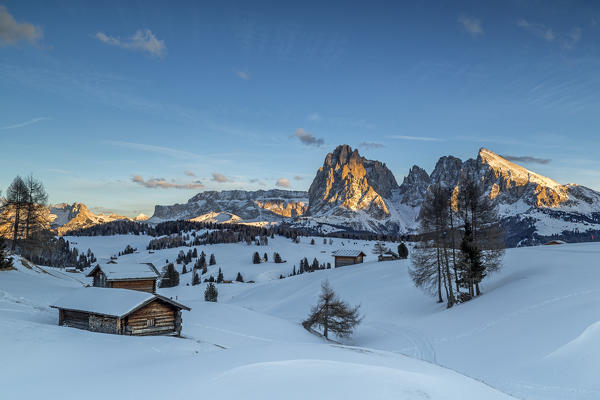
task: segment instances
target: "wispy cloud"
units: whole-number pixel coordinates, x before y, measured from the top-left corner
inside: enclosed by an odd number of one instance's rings
[[[259,179],[255,178],[249,180],[250,183],[254,183],[259,185],[261,186],[265,186],[265,182]]]
[[[49,118],[43,117],[37,117],[39,118],[34,118],[30,120],[24,122],[6,126],[0,128],[0,130],[15,129],[23,127],[34,124],[41,121],[48,120],[49,120]]]
[[[187,170],[185,170],[184,173],[187,176],[192,177],[196,177],[196,175],[193,171]]]
[[[530,22],[524,19],[517,20],[517,26],[531,33],[532,34],[549,42],[551,42],[555,39],[555,35],[553,31],[549,28],[542,24]]]
[[[279,178],[276,183],[275,185],[279,187],[288,188],[291,186],[290,181],[286,178]]]
[[[102,32],[98,32],[95,36],[97,39],[106,44],[126,49],[146,52],[152,56],[161,58],[166,55],[167,49],[164,40],[160,40],[148,29],[144,30],[138,30],[130,37],[126,39],[122,39],[118,37],[110,36]]]
[[[43,36],[43,32],[40,27],[26,22],[17,22],[13,16],[8,11],[5,6],[0,5],[0,46],[17,45],[18,42],[25,41],[35,46]]]
[[[502,155],[500,156],[510,161],[515,162],[542,164],[549,164],[551,161],[551,159],[546,159],[530,156],[518,156],[506,155]]]
[[[444,139],[432,137],[418,136],[395,135],[390,135],[392,136],[387,136],[388,138],[393,139],[404,140],[415,141],[436,142],[440,141],[444,141]]]
[[[214,172],[213,174],[212,172],[212,180],[216,182],[223,183],[227,182],[231,182],[231,179],[230,179],[224,175],[218,172]]]
[[[136,150],[152,152],[166,155],[182,159],[189,159],[200,158],[201,156],[197,154],[167,147],[140,143],[136,143],[119,141],[106,141],[106,143],[114,146],[132,149]]]
[[[321,117],[319,113],[316,112],[309,114],[307,117],[308,120],[312,122],[317,122],[321,121]]]
[[[163,178],[151,178],[145,181],[142,176],[138,175],[132,176],[132,182],[143,186],[149,188],[176,189],[186,189],[190,190],[197,189],[201,189],[205,186],[199,181],[195,181],[191,183],[177,183],[173,181],[168,181]]]
[[[466,15],[462,15],[458,17],[458,22],[461,24],[465,31],[473,37],[476,37],[484,34],[484,32],[481,21],[479,19],[465,16]]]
[[[235,71],[236,75],[241,79],[245,80],[249,80],[250,78],[250,74],[244,71],[238,70],[239,71]]]
[[[376,142],[362,142],[359,144],[359,148],[360,147],[368,149],[382,148],[385,147],[384,144]]]
[[[302,144],[309,146],[314,146],[318,147],[324,144],[324,140],[323,139],[314,137],[311,133],[307,132],[303,129],[302,128],[298,128],[296,132],[290,137],[293,137],[298,138]]]
[[[297,176],[299,175],[295,176],[294,175],[294,180],[299,181],[305,179],[301,176]]]
[[[582,36],[582,32],[581,28],[576,27],[571,30],[568,34],[562,35],[559,39],[560,44],[562,48],[570,50],[574,48],[576,44],[580,41]]]

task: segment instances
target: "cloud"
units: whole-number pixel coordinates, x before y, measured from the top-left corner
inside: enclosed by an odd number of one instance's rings
[[[185,170],[184,173],[186,176],[195,177],[196,177],[196,174],[193,172],[189,170]]]
[[[127,142],[117,141],[106,141],[106,143],[114,146],[127,148],[137,150],[152,152],[166,155],[182,159],[191,159],[200,158],[201,156],[197,154],[180,150],[167,147],[152,145],[148,144]]]
[[[278,179],[275,185],[279,187],[288,188],[291,186],[290,181],[286,178],[282,178]]]
[[[462,25],[466,32],[470,34],[473,38],[484,34],[484,33],[480,19],[472,18],[462,15],[458,17],[458,22]]]
[[[0,130],[15,129],[23,127],[34,124],[41,121],[48,120],[49,120],[49,118],[43,117],[37,117],[39,118],[34,118],[30,120],[12,125],[1,127],[0,126]]]
[[[384,144],[375,142],[361,142],[359,145],[359,147],[361,147],[369,149],[381,148],[385,147]]]
[[[321,117],[319,113],[315,112],[316,113],[312,113],[307,116],[307,119],[312,122],[317,122],[321,121]]]
[[[532,23],[524,19],[521,19],[517,22],[517,26],[531,33],[536,36],[545,40],[551,43],[555,38],[553,31],[542,24]]]
[[[299,181],[305,179],[301,176],[294,176],[294,180]]]
[[[577,27],[572,29],[570,33],[561,37],[559,41],[562,48],[567,49],[569,50],[574,48],[574,46],[581,40],[582,34],[582,30]]]
[[[551,159],[547,159],[539,158],[531,156],[517,156],[505,155],[501,155],[501,157],[513,162],[531,163],[542,164],[547,164],[551,162]]]
[[[186,189],[190,190],[195,189],[201,189],[205,186],[199,181],[195,181],[191,183],[186,183],[184,184],[166,181],[164,178],[151,178],[145,181],[140,175],[136,175],[132,177],[132,182],[136,183],[148,188],[177,189]]]
[[[433,142],[438,141],[444,141],[443,139],[439,138],[429,137],[415,136],[396,135],[392,135],[387,138],[394,139],[404,140],[419,141]]]
[[[222,174],[217,172],[213,172],[215,173],[212,173],[212,180],[221,183],[230,182],[231,180]]]
[[[295,137],[299,139],[302,144],[309,146],[314,146],[318,147],[324,144],[324,140],[323,139],[314,137],[311,133],[305,131],[301,128],[298,128],[296,132],[290,137]]]
[[[249,182],[251,183],[255,183],[261,186],[265,186],[265,182],[259,179],[253,178],[255,179],[250,179]]]
[[[245,80],[249,80],[250,78],[249,74],[247,72],[243,71],[235,71],[236,75],[241,79]]]
[[[22,23],[17,22],[11,14],[7,11],[6,7],[0,5],[0,46],[16,45],[19,41],[26,41],[35,46],[39,40],[43,37],[43,32],[41,28],[30,23],[20,22]]]
[[[137,30],[130,38],[123,40],[118,37],[109,36],[102,32],[98,32],[95,36],[97,39],[106,44],[126,49],[135,50],[146,52],[155,57],[161,58],[165,56],[167,51],[164,40],[160,40],[148,29],[146,30]]]

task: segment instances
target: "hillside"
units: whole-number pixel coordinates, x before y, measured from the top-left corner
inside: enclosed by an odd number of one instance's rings
[[[215,275],[220,267],[228,280],[241,271],[245,280],[255,280],[256,284],[240,283],[218,285],[219,304],[206,304],[203,300],[204,284],[199,287],[186,286],[191,280],[191,274],[182,275],[180,287],[159,291],[192,307],[192,311],[183,315],[184,336],[194,340],[169,342],[167,338],[121,338],[101,336],[100,351],[115,354],[125,339],[133,353],[177,376],[181,383],[191,378],[186,370],[193,369],[195,383],[210,387],[213,378],[223,383],[256,379],[264,372],[281,378],[282,385],[256,387],[257,395],[271,395],[285,386],[284,370],[295,376],[315,377],[321,374],[348,379],[355,373],[369,376],[367,387],[390,388],[390,394],[402,390],[388,382],[403,382],[404,372],[363,368],[367,365],[410,371],[423,365],[403,358],[400,354],[442,366],[474,378],[521,399],[542,400],[597,399],[600,387],[593,373],[599,366],[595,353],[600,292],[596,287],[600,274],[595,265],[600,252],[600,245],[593,243],[508,249],[503,270],[484,281],[480,298],[447,310],[434,299],[414,287],[407,274],[409,261],[373,262],[375,256],[370,254],[371,242],[334,239],[333,245],[325,245],[317,238],[314,246],[307,237],[298,244],[277,236],[266,246],[248,246],[244,244],[199,245],[198,250],[216,254],[217,265],[209,267],[209,275]],[[68,334],[70,350],[99,335],[54,326],[56,315],[45,308],[54,291],[58,294],[74,283],[49,284],[47,280],[30,282],[20,278],[2,279],[1,289],[10,298],[38,307],[34,314],[5,314],[8,327],[36,326],[59,350],[63,346],[60,335]],[[365,317],[352,339],[344,342],[344,347],[330,346],[304,331],[299,325],[319,292],[319,284],[326,278],[342,298],[353,304],[360,304]],[[362,248],[369,254],[364,264],[278,279],[280,274],[288,274],[301,257],[331,260],[330,252],[339,248]],[[149,238],[144,236],[67,237],[81,248],[91,248],[99,258],[107,258],[128,244],[142,249]],[[160,268],[166,259],[174,260],[180,248],[146,252],[120,257],[122,261],[152,262]],[[253,265],[250,260],[254,251],[271,254],[277,250],[287,263],[277,264],[270,262]],[[26,346],[33,346],[45,356],[57,356],[47,348],[39,349],[44,340],[29,332]],[[436,398],[430,389],[437,384],[425,383],[419,389]],[[158,351],[142,350],[142,343],[148,342]],[[314,395],[310,388],[302,388],[299,395]],[[121,381],[116,370],[107,377]],[[29,362],[37,361],[35,353],[29,353]],[[235,387],[224,393],[237,394]],[[184,382],[181,391],[191,389]],[[304,371],[309,365],[316,370]]]

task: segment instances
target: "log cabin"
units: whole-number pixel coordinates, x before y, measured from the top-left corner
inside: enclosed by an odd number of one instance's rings
[[[359,250],[338,250],[331,253],[334,257],[335,263],[335,268],[348,265],[358,264],[363,262],[363,258],[367,255]]]
[[[160,275],[156,269],[151,263],[145,264],[134,264],[109,263],[105,264],[98,264],[85,276],[89,277],[93,277],[93,287],[116,288],[121,288],[142,291],[152,293],[156,293],[156,282]]]
[[[59,315],[59,325],[88,330],[95,332],[125,335],[173,335],[180,336],[182,325],[181,310],[191,311],[190,308],[163,296],[145,292],[122,289],[113,289],[89,287],[75,290],[70,294],[62,298],[49,307],[58,309]]]

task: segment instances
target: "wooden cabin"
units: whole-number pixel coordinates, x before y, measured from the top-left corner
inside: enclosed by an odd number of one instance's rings
[[[378,256],[378,261],[389,261],[398,260],[400,257],[394,252],[390,250],[389,250],[384,253]]]
[[[151,264],[124,264],[118,263],[114,264],[109,263],[105,264],[98,264],[85,276],[93,277],[93,287],[116,288],[121,288],[142,291],[151,293],[155,293],[157,285],[156,282],[160,275],[156,268]]]
[[[59,310],[59,325],[97,332],[124,335],[180,335],[182,327],[181,310],[191,311],[189,308],[168,298],[155,294],[132,290],[89,287],[74,290],[71,294],[59,300],[51,307]]]
[[[367,255],[359,250],[347,250],[338,250],[333,252],[332,255],[334,256],[335,264],[335,268],[348,265],[358,264],[363,262],[363,258]]]
[[[546,245],[560,245],[565,244],[567,243],[561,240],[552,240],[545,243],[543,244]]]

